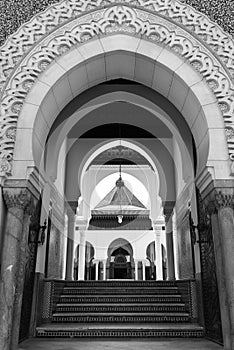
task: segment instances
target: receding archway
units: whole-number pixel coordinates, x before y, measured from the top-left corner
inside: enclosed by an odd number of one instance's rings
[[[192,72],[196,82],[186,81],[185,77],[182,84],[184,89],[180,89],[185,93],[177,97],[176,93],[176,89],[171,87],[178,84],[177,77],[173,83],[174,72],[182,66],[185,63],[177,58],[178,67],[165,68],[164,72],[166,72],[168,68],[173,79],[168,82],[166,95],[168,99],[174,100],[173,102],[180,111],[182,115],[183,106],[187,104],[191,107],[191,94],[196,101],[194,109],[198,114],[192,118],[192,124],[190,128],[194,137],[198,161],[198,174],[203,176],[207,169],[207,165],[216,167],[219,161],[225,165],[225,173],[228,178],[229,175],[229,166],[227,154],[226,141],[224,135],[223,124],[220,113],[215,103],[215,99],[211,92],[208,89],[205,83],[201,81],[199,77],[192,71],[192,68],[186,65],[187,69]],[[207,111],[206,106],[207,103],[212,106],[212,111],[214,114],[222,124],[222,128],[219,129],[219,133],[222,129],[222,140],[223,140],[221,153],[220,158],[213,161],[212,158],[213,155],[211,151],[213,146],[215,146],[212,138],[217,130],[217,120],[211,120],[205,116],[203,110]],[[40,164],[42,158],[41,156],[43,147],[38,148],[35,143],[37,139],[33,139],[34,149],[34,156],[37,156],[36,164]],[[47,135],[50,133],[48,127],[46,132],[44,132],[40,141],[43,145],[45,144]],[[56,106],[56,113],[52,111],[50,122],[55,120],[58,111]],[[118,48],[114,50],[111,49],[111,55],[118,57]],[[125,48],[123,55],[127,60],[129,56],[129,51]],[[69,125],[69,121],[64,126],[64,130],[67,131],[73,124]],[[166,53],[171,59],[176,57],[170,52],[168,50]],[[184,118],[189,123],[188,114],[187,116],[184,110]],[[61,129],[57,129],[58,134],[61,135],[63,140],[63,132],[60,133]],[[219,176],[219,172],[220,168],[218,167],[215,176]],[[204,102],[204,91],[207,92],[206,99]],[[42,100],[45,98],[48,102],[49,96],[43,97]],[[39,167],[43,175],[43,167]],[[138,54],[135,51],[134,55],[138,58]],[[41,107],[43,107],[43,101],[40,101]],[[86,116],[87,110],[82,111]],[[154,63],[157,70],[157,61]],[[214,122],[214,130],[212,127],[212,122]],[[101,55],[102,59],[106,56]],[[121,67],[117,68],[121,71]],[[193,85],[197,85],[196,89]],[[58,144],[60,140],[58,136]],[[115,76],[115,71],[112,75]],[[95,79],[93,83],[95,86]],[[63,100],[61,107],[63,107]],[[143,56],[147,58],[147,55]],[[202,133],[199,131],[202,130]],[[141,59],[142,55],[140,55]]]
[[[107,257],[108,255],[107,262],[107,274],[109,277],[109,279],[133,279],[133,249],[130,243],[126,239],[122,238],[118,238],[111,243],[108,248]]]
[[[85,280],[94,280],[95,278],[95,268],[93,262],[93,261],[95,254],[95,250],[93,246],[90,242],[86,241],[85,248],[85,272],[84,276]],[[78,280],[78,275],[79,267],[78,262],[79,264],[79,244],[78,244],[75,250],[74,259],[74,280]]]
[[[176,70],[178,70],[178,75],[182,64],[184,69],[188,70],[188,74],[182,79],[185,93],[179,96],[172,96],[173,92],[176,93],[176,89],[170,92],[170,87],[174,85],[170,80],[165,88],[164,93],[165,97],[171,94],[172,101],[174,99],[178,109],[180,109],[185,119],[191,127],[192,132],[194,137],[198,156],[198,173],[202,173],[201,172],[207,162],[204,158],[205,150],[209,149],[208,159],[208,163],[213,165],[215,167],[218,160],[223,163],[227,175],[228,177],[230,172],[228,168],[227,158],[227,147],[224,133],[222,139],[223,145],[219,149],[220,153],[215,152],[216,161],[213,161],[214,151],[211,147],[215,147],[215,141],[214,143],[216,130],[220,131],[220,127],[224,128],[223,120],[215,102],[215,97],[208,89],[206,85],[193,70],[189,65],[185,63],[177,56],[165,48],[159,57],[164,55],[168,57],[167,63],[167,67],[164,68],[167,75],[169,69],[170,73],[175,82],[180,79],[173,75]],[[29,151],[25,155],[25,161],[30,163],[31,165],[34,160],[39,168],[42,157],[43,150],[49,130],[47,125],[52,125],[59,111],[52,100],[52,92],[51,88],[45,90],[41,89],[40,83],[37,88],[36,84],[28,96],[22,112],[22,116],[30,114],[31,117],[28,132],[29,137],[28,142],[32,142],[30,147],[22,146]],[[107,48],[112,57],[118,54],[118,50],[122,50],[122,55],[126,55],[125,59],[129,60],[129,54],[127,49],[123,50],[122,46],[118,47],[121,42],[121,36],[117,36],[119,40],[115,40],[113,35],[111,39],[114,46]],[[191,116],[185,110],[177,106],[188,106],[192,103],[191,98],[195,99],[196,102],[193,110],[198,111],[198,114],[190,120]],[[43,103],[47,103],[50,99],[50,109],[47,109],[46,118],[46,122],[42,113],[36,108],[36,112],[33,117],[31,105],[36,105],[40,106],[40,110],[43,110]],[[137,39],[131,37],[123,36],[122,39],[125,44],[125,46],[129,39],[129,47],[134,47],[133,43],[135,42],[136,48],[139,43]],[[37,129],[38,137],[32,138],[33,133],[29,132],[34,122],[41,124]],[[61,86],[62,82],[67,79],[67,72],[62,71],[56,78]],[[138,57],[142,60],[147,57],[147,53],[142,51],[141,54],[137,53],[133,48],[134,57]],[[43,83],[47,85],[46,80],[50,75],[49,71],[54,71],[55,67],[55,62],[48,70]],[[92,46],[92,52],[96,52],[95,47],[96,48],[97,42],[94,41],[86,45]],[[103,60],[105,65],[104,54],[102,57],[99,53],[98,60]],[[156,90],[160,88],[160,82],[158,76]],[[152,58],[148,58],[154,66],[158,58],[153,62]],[[155,50],[155,44],[147,43],[148,46],[152,45],[152,49]],[[84,69],[83,63],[80,63],[79,68],[80,70]],[[177,68],[170,66],[173,63],[177,62]],[[107,77],[103,75],[103,78],[98,81],[105,81]],[[75,55],[75,51],[70,53],[66,55]],[[60,59],[65,63],[65,56]],[[121,66],[117,69],[117,65],[115,68],[121,72]],[[137,71],[135,71],[136,76],[134,80],[137,80]],[[214,117],[216,118],[210,118],[210,112]],[[69,126],[69,123],[66,123],[66,130]],[[123,74],[119,73],[119,76],[124,76],[124,71]],[[14,165],[20,165],[20,161]],[[160,62],[160,67],[164,64]],[[193,81],[189,80],[193,76]],[[73,95],[69,95],[71,100]],[[36,95],[38,100],[34,100]],[[24,126],[26,120],[24,116]],[[199,131],[203,129],[203,134]],[[113,71],[113,77],[116,75]],[[93,84],[97,82],[94,79]],[[68,102],[67,97],[64,99]],[[111,75],[107,78],[111,79]],[[75,64],[73,69],[76,69]],[[34,143],[33,150],[31,149]],[[41,95],[40,101],[38,99]],[[86,109],[85,114],[88,113]],[[218,169],[216,173],[218,176]],[[208,108],[204,106],[210,106]],[[162,93],[163,91],[158,90]]]
[[[52,125],[65,105],[83,91],[106,80],[116,78],[126,78],[148,86],[162,94],[165,98],[171,101],[181,113],[189,126],[194,138],[198,160],[198,186],[203,189],[207,183],[209,176],[216,180],[225,180],[230,179],[230,162],[228,154],[232,156],[232,125],[231,104],[233,100],[230,92],[231,80],[228,75],[229,63],[225,66],[220,58],[209,49],[207,54],[202,51],[207,45],[185,30],[185,25],[175,25],[175,31],[170,29],[169,22],[164,17],[160,18],[166,33],[168,48],[160,46],[165,39],[152,20],[146,21],[139,16],[139,10],[124,6],[110,7],[104,10],[105,16],[101,17],[105,25],[100,27],[97,33],[89,23],[87,40],[93,37],[93,41],[82,44],[68,53],[69,49],[76,41],[74,35],[72,41],[69,31],[58,40],[56,30],[52,39],[44,47],[35,45],[33,53],[21,60],[28,63],[20,65],[14,76],[9,80],[11,87],[4,92],[3,109],[7,121],[4,125],[3,157],[1,164],[4,174],[12,174],[12,179],[28,180],[28,174],[34,172],[32,178],[36,183],[40,177],[39,188],[47,181],[47,186],[44,192],[44,202],[49,207],[50,195],[49,188],[54,179],[48,179],[42,164],[46,141]],[[126,23],[131,23],[134,34],[101,37],[107,28],[112,29],[113,24],[120,24],[120,32]],[[24,102],[24,98],[30,88],[31,84],[56,56],[58,60],[51,64],[49,68],[42,73]],[[71,26],[81,43],[87,33],[79,32],[85,28],[79,24],[78,33],[75,26]],[[43,247],[39,253],[41,259],[38,265],[38,272],[43,272]],[[227,125],[228,143],[228,149],[223,125]],[[16,143],[14,143],[15,127],[18,119]],[[219,134],[220,148],[216,148],[216,138]],[[46,51],[47,47],[51,48],[51,58]],[[20,94],[17,88],[18,84],[23,86]],[[228,284],[232,279],[227,280],[228,289],[232,291],[232,287]],[[58,53],[68,52],[62,57],[58,57]],[[148,66],[143,75],[141,68]],[[139,32],[146,37],[138,38]],[[41,214],[44,221],[46,210]],[[154,22],[156,15],[151,13]],[[13,163],[12,158],[15,145],[15,149]],[[148,15],[141,8],[143,15]],[[217,107],[217,100],[220,106],[221,110]],[[101,38],[95,37],[98,32]],[[202,73],[205,78],[206,82],[202,79]],[[61,132],[62,140],[65,136]],[[226,233],[225,229],[221,226],[222,230]],[[84,115],[89,111],[85,110]],[[220,57],[223,53],[222,48]]]

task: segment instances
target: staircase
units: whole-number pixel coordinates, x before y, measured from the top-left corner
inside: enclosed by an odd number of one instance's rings
[[[52,310],[52,318],[50,323],[37,327],[36,332],[36,337],[67,337],[90,338],[98,337],[127,338],[136,338],[145,337],[149,338],[162,337],[203,337],[203,328],[194,322],[193,324],[191,303],[189,294],[186,288],[182,288],[178,282],[162,281],[141,281],[113,280],[111,281],[67,281]]]

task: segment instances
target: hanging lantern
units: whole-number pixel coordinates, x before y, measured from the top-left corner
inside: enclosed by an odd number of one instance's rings
[[[121,224],[123,220],[123,215],[117,215],[118,223]]]

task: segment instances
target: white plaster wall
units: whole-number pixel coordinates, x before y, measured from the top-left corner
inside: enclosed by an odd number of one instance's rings
[[[183,189],[185,185],[184,179],[183,177],[182,158],[180,150],[177,142],[174,136],[172,140],[173,144],[173,152],[176,170],[175,173],[175,183],[176,197],[180,194]]]
[[[81,190],[78,181],[78,175],[79,171],[81,171],[80,167],[83,159],[89,151],[91,149],[98,143],[96,139],[78,139],[68,139],[68,151],[66,167],[66,179],[65,190],[66,196],[69,200],[73,200],[78,198],[81,194]]]
[[[141,260],[146,258],[146,251],[148,244],[155,240],[155,234],[153,230],[148,231],[128,230],[96,230],[90,231],[92,230],[87,230],[85,234],[86,234],[86,241],[88,241],[94,246],[95,252],[95,259],[103,260],[107,258],[107,254],[108,248],[113,241],[119,238],[122,238],[126,240],[132,245],[133,251],[133,255],[134,259],[141,259]],[[76,247],[80,242],[79,232],[76,235]]]
[[[67,138],[65,138],[63,143],[60,149],[57,166],[57,176],[55,180],[54,184],[59,193],[63,195],[64,194],[65,184],[65,180],[66,164],[67,146]],[[50,157],[53,157],[53,154],[51,154]]]

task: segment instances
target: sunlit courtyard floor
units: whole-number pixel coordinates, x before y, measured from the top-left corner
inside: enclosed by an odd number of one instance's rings
[[[88,350],[131,350],[221,350],[224,348],[216,344],[207,340],[201,339],[167,339],[151,340],[147,339],[135,340],[99,340],[87,340],[73,339],[69,340],[63,339],[56,340],[50,339],[39,339],[33,338],[25,341],[19,344],[19,350]]]

